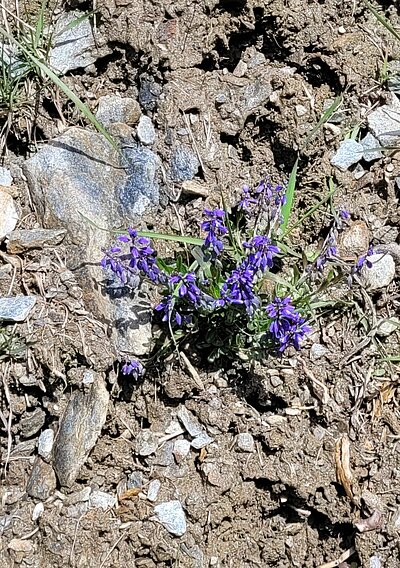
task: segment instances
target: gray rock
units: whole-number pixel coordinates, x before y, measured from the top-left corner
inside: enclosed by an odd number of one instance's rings
[[[145,305],[136,304],[132,305],[132,298],[130,294],[122,297],[113,299],[114,319],[117,324],[118,335],[116,341],[116,345],[119,352],[137,356],[142,356],[150,352],[152,344],[152,330],[151,317],[152,311],[149,302],[143,302]]]
[[[80,68],[84,68],[95,62],[97,57],[93,53],[96,47],[92,29],[89,18],[85,18],[76,25],[71,26],[72,22],[85,15],[81,12],[65,12],[59,17],[55,28],[54,36],[55,43],[49,54],[49,60],[51,67],[60,73],[64,74],[72,70]]]
[[[18,215],[14,200],[11,195],[7,192],[0,189],[0,244],[5,236],[12,231],[13,231],[18,221]]]
[[[198,159],[188,147],[182,145],[178,145],[171,159],[171,179],[177,182],[181,182],[193,179],[197,173],[200,165]]]
[[[346,171],[349,167],[358,162],[363,156],[363,146],[354,140],[348,139],[342,141],[337,151],[331,160],[331,164],[336,167],[342,171]]]
[[[63,229],[54,230],[50,229],[17,229],[8,234],[7,239],[7,251],[11,254],[18,254],[32,249],[43,248],[47,246],[55,246],[62,242],[65,236],[67,231]]]
[[[383,153],[378,149],[381,147],[379,141],[371,133],[367,133],[367,134],[360,142],[364,150],[363,155],[363,159],[368,162],[374,161],[383,157]]]
[[[374,555],[369,558],[369,567],[367,568],[382,568],[382,564],[380,559],[378,556]]]
[[[174,464],[174,457],[173,453],[174,443],[171,439],[162,445],[158,450],[153,463],[156,465],[165,466],[169,466]]]
[[[105,511],[112,508],[116,506],[118,500],[114,496],[108,493],[102,491],[96,490],[98,491],[94,491],[90,494],[89,501],[89,508],[99,508]]]
[[[129,125],[136,125],[141,115],[141,112],[139,104],[135,99],[128,97],[122,97],[114,94],[112,95],[107,95],[99,98],[98,107],[96,114],[96,118],[106,127],[115,123],[123,123]]]
[[[89,485],[89,487],[85,487],[79,491],[77,491],[68,495],[65,504],[70,506],[79,503],[87,502],[88,501],[92,491],[92,489]]]
[[[153,479],[149,484],[147,491],[147,499],[153,502],[156,501],[161,485],[161,482],[157,479]]]
[[[158,438],[150,429],[140,431],[137,437],[136,441],[136,445],[137,451],[140,456],[148,456],[152,454],[157,450],[158,446]]]
[[[156,109],[160,96],[162,92],[162,87],[155,80],[152,76],[146,73],[142,73],[139,78],[140,82],[139,95],[139,101],[142,106],[148,111],[152,111]]]
[[[382,146],[394,146],[398,145],[400,136],[400,104],[399,100],[395,94],[392,94],[392,104],[384,105],[371,112],[367,117],[368,125],[371,132],[379,141]]]
[[[0,166],[0,185],[3,186],[11,186],[13,181],[13,179],[11,175],[11,173],[7,168]]]
[[[366,174],[366,170],[360,165],[362,164],[357,164],[353,171],[353,177],[355,180],[359,180],[360,179]]]
[[[146,116],[142,115],[140,118],[137,128],[137,136],[140,141],[145,145],[150,146],[154,144],[156,138],[156,134],[154,126],[150,118]]]
[[[54,491],[57,484],[56,476],[52,466],[47,463],[39,457],[37,457],[34,463],[32,471],[28,481],[26,490],[29,495],[34,498],[39,499],[42,501],[46,500]]]
[[[196,449],[200,449],[210,444],[215,440],[209,436],[204,430],[203,432],[194,438],[191,443],[191,446],[195,448]]]
[[[396,60],[391,60],[393,61],[388,62],[388,79],[387,86],[388,84],[388,89],[396,94],[400,94],[400,61]]]
[[[189,441],[184,439],[179,439],[174,442],[174,446],[173,453],[177,462],[177,463],[181,463],[186,457],[188,454],[190,450],[191,445]]]
[[[143,472],[139,471],[133,471],[129,476],[127,482],[127,489],[138,488],[142,488],[144,483],[143,480]]]
[[[255,448],[255,445],[253,437],[250,433],[239,433],[237,439],[237,444],[239,449],[244,452],[253,452]]]
[[[142,213],[152,203],[158,203],[159,199],[159,187],[157,179],[161,164],[157,155],[149,149],[133,143],[130,147],[124,148],[123,153],[125,160],[124,164],[128,178],[126,183],[118,193],[119,200],[126,214],[131,218]]]
[[[70,486],[76,478],[81,468],[95,444],[106,419],[109,399],[109,395],[102,377],[97,374],[95,382],[84,392],[80,391],[73,392],[68,403],[67,407],[61,420],[53,451],[54,467],[60,484],[64,486]]]
[[[389,319],[382,319],[378,321],[377,326],[377,335],[383,337],[387,337],[396,331],[400,329],[400,319],[396,317],[392,317]]]
[[[51,429],[47,429],[42,431],[39,437],[38,444],[38,451],[39,455],[43,457],[46,461],[50,456],[53,448],[54,438],[54,431]]]
[[[21,322],[25,321],[35,304],[37,299],[35,296],[17,296],[13,297],[4,297],[0,298],[0,321],[6,321]]]
[[[37,433],[43,426],[45,422],[46,416],[45,412],[41,408],[37,408],[32,412],[26,412],[23,416],[20,421],[21,436],[25,438],[31,437]]]
[[[377,253],[368,257],[368,259],[372,264],[371,269],[364,265],[361,272],[361,280],[364,286],[371,291],[378,290],[387,286],[390,284],[395,276],[396,269],[393,257],[389,254]]]
[[[314,344],[313,344],[310,350],[310,360],[312,361],[316,361],[320,359],[329,353],[329,351],[325,346],[321,344],[316,343]]]
[[[195,417],[185,406],[181,406],[177,412],[177,416],[185,428],[192,437],[196,437],[205,432],[203,428]]]
[[[156,518],[164,527],[170,533],[177,536],[183,536],[187,530],[185,514],[181,504],[178,500],[172,500],[174,501],[165,502],[155,506],[154,511]]]

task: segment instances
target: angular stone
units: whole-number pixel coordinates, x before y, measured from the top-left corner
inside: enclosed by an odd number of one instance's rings
[[[63,229],[54,230],[50,229],[17,229],[8,234],[7,243],[7,251],[11,254],[18,254],[32,249],[43,248],[47,246],[55,246],[62,242],[65,236],[67,231]]]
[[[50,456],[52,451],[54,440],[54,431],[51,429],[47,429],[42,431],[39,437],[38,446],[38,452],[46,461]]]
[[[96,113],[96,117],[103,125],[107,127],[112,124],[117,123],[123,123],[129,125],[136,125],[141,115],[141,112],[139,104],[135,99],[128,97],[123,97],[113,94],[100,97],[98,103],[98,108]]]
[[[183,536],[187,530],[185,514],[181,504],[178,500],[172,500],[174,501],[165,502],[155,506],[154,511],[156,518],[164,527],[169,532],[177,536]]]
[[[36,302],[36,296],[16,296],[14,297],[4,297],[0,298],[0,321],[6,321],[21,322],[25,321]]]
[[[55,42],[49,54],[49,59],[51,67],[60,73],[64,74],[72,70],[80,68],[84,68],[96,61],[96,56],[92,54],[96,47],[93,32],[89,18],[84,18],[76,25],[72,25],[77,19],[83,17],[85,13],[74,11],[76,12],[63,12],[57,21],[53,37]]]
[[[200,449],[210,444],[215,440],[209,436],[204,430],[202,433],[194,438],[191,443],[192,444],[190,445],[196,449]]]
[[[0,244],[5,236],[12,231],[13,231],[18,221],[18,215],[16,207],[12,196],[7,192],[0,189]]]
[[[312,361],[316,361],[320,359],[329,353],[329,349],[325,347],[325,346],[321,344],[316,343],[311,346],[310,353],[310,360]]]
[[[57,483],[56,476],[52,466],[43,461],[39,456],[35,461],[33,467],[27,486],[26,490],[29,495],[34,498],[39,499],[42,501],[46,500],[52,494],[56,487]]]
[[[364,151],[363,146],[354,140],[350,139],[347,139],[342,141],[337,151],[331,160],[331,164],[336,167],[342,171],[346,171],[349,167],[361,160]]]
[[[156,136],[154,125],[149,117],[143,115],[140,118],[137,128],[137,136],[140,141],[145,145],[151,146],[155,142]]]
[[[177,416],[182,423],[185,428],[189,433],[192,437],[196,437],[204,432],[203,428],[195,417],[185,406],[181,406],[177,412]]]
[[[378,290],[387,286],[390,284],[395,276],[396,270],[394,259],[390,254],[376,253],[368,257],[368,261],[372,263],[372,267],[370,268],[365,264],[362,269],[361,275],[361,279],[364,286],[371,291]]]
[[[392,100],[390,104],[379,107],[375,110],[368,114],[367,119],[369,128],[372,133],[379,141],[382,146],[394,146],[398,145],[400,137],[400,102],[396,95],[392,93]]]
[[[114,507],[117,503],[117,499],[112,495],[108,493],[101,491],[93,491],[89,498],[89,508],[100,508],[105,511]]]
[[[188,454],[190,450],[191,445],[189,441],[184,439],[180,439],[175,441],[173,451],[174,456],[178,464],[182,462],[186,457]]]
[[[249,433],[239,433],[237,439],[237,444],[239,449],[244,452],[253,452],[255,448],[255,445],[253,436]]]
[[[95,381],[85,392],[79,391],[73,392],[68,403],[67,407],[61,420],[53,451],[54,461],[54,467],[59,481],[62,486],[70,486],[75,480],[81,468],[95,444],[106,419],[109,399],[109,394],[101,376],[97,376]]]
[[[379,141],[371,133],[367,133],[367,134],[360,142],[364,150],[363,155],[363,159],[368,162],[374,161],[383,157],[383,153],[378,149],[381,147]]]
[[[178,145],[171,159],[171,177],[173,181],[180,182],[193,179],[198,172],[199,164],[200,166],[198,159],[188,147],[182,145]]]
[[[368,249],[371,237],[370,232],[365,222],[361,220],[359,220],[350,224],[350,226],[346,227],[340,235],[338,241],[338,251],[339,257],[357,257],[365,254]]]
[[[29,438],[35,434],[41,429],[45,422],[46,416],[45,412],[40,408],[36,408],[33,412],[25,413],[20,421],[21,436],[25,438]]]
[[[147,429],[148,430],[143,430],[138,434],[136,442],[137,451],[140,456],[148,456],[152,454],[157,450],[158,444],[158,438],[151,430]]]
[[[156,501],[160,487],[161,487],[161,482],[157,479],[153,479],[149,484],[147,491],[147,499],[151,501]]]
[[[396,331],[400,329],[400,322],[399,318],[395,317],[391,317],[390,319],[383,319],[377,322],[377,335],[383,337],[387,337]]]

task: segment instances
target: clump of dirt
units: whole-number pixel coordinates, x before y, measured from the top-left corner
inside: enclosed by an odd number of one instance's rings
[[[370,293],[345,291],[350,299],[315,322],[313,334],[300,354],[227,369],[206,368],[193,348],[195,375],[170,358],[162,369],[135,382],[119,374],[107,322],[96,319],[96,307],[85,305],[85,285],[66,266],[71,253],[68,241],[53,248],[11,255],[3,242],[0,249],[0,294],[5,295],[31,294],[39,297],[29,320],[13,329],[27,345],[25,357],[0,360],[2,477],[0,519],[0,566],[86,566],[189,567],[223,566],[257,567],[398,567],[400,560],[398,541],[400,522],[398,438],[400,434],[400,418],[397,407],[399,329],[382,335],[378,325],[399,313],[398,273],[389,287]],[[137,3],[118,0],[96,6],[97,38],[106,55],[84,71],[67,75],[66,82],[94,108],[100,96],[116,93],[137,98],[157,129],[155,151],[166,165],[177,143],[189,146],[200,163],[194,186],[164,178],[160,208],[148,212],[143,219],[158,231],[196,234],[203,205],[219,205],[222,194],[233,205],[243,184],[269,174],[287,178],[300,154],[294,222],[329,191],[327,179],[333,176],[339,188],[328,202],[350,211],[353,221],[364,221],[373,243],[389,244],[398,269],[398,193],[394,182],[399,169],[397,153],[367,164],[362,178],[333,169],[329,161],[344,136],[364,128],[367,111],[385,102],[386,92],[377,79],[384,64],[382,53],[394,45],[362,3],[271,0],[268,6],[246,1]],[[91,387],[81,381],[86,369],[105,377],[110,396],[107,417],[99,439],[70,488],[55,485],[47,494],[45,485],[26,490],[38,453],[38,436],[46,429],[57,433],[72,393]],[[325,236],[330,214],[326,206],[318,208],[290,235],[294,246],[317,248]],[[4,162],[14,171],[23,229],[40,224],[20,169],[23,159],[15,146]],[[341,94],[344,102],[331,121],[308,138],[324,111]],[[176,508],[167,521],[161,519],[156,505],[180,502],[185,526]],[[53,135],[54,120],[39,116],[38,128]],[[92,8],[91,3],[67,2],[65,8]],[[42,455],[45,473],[51,459]]]

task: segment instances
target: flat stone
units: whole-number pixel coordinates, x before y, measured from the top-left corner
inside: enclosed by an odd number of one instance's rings
[[[138,454],[143,457],[148,456],[156,452],[158,445],[158,437],[150,430],[142,430],[138,435],[136,441],[136,445]]]
[[[22,553],[21,558],[18,563],[20,563],[24,555],[34,552],[34,543],[30,540],[14,538],[8,543],[7,548],[12,551],[18,553]]]
[[[25,321],[37,301],[35,296],[16,296],[14,297],[0,297],[0,321],[6,321],[21,322]]]
[[[39,457],[37,457],[34,463],[32,471],[28,481],[26,491],[32,497],[43,501],[50,497],[56,488],[57,482],[55,473],[52,466],[45,462]]]
[[[198,159],[188,147],[182,145],[178,145],[171,159],[171,178],[173,181],[180,182],[193,179],[197,173],[200,164]]]
[[[346,171],[349,167],[358,162],[363,156],[363,146],[354,140],[348,139],[342,141],[337,151],[331,160],[331,164],[336,167],[342,171]]]
[[[392,317],[389,319],[382,319],[378,321],[377,326],[377,335],[383,337],[387,337],[396,331],[400,329],[400,319],[396,317]]]
[[[177,412],[177,416],[182,423],[185,428],[192,437],[196,437],[204,432],[204,428],[203,428],[195,417],[185,406],[181,406]]]
[[[154,511],[156,518],[164,527],[167,531],[176,536],[183,536],[187,530],[185,514],[181,504],[178,500],[172,500],[174,501],[165,502],[155,506]]]
[[[50,456],[53,448],[54,440],[54,431],[51,429],[47,429],[42,431],[39,437],[38,444],[38,451],[39,455],[43,457],[46,461]]]
[[[319,360],[329,353],[329,349],[325,347],[325,346],[321,344],[316,343],[311,346],[310,353],[310,359],[311,361],[315,361]]]
[[[89,508],[99,508],[105,511],[112,508],[116,506],[117,502],[116,497],[108,493],[97,490],[99,491],[94,491],[90,494],[89,501]]]
[[[159,491],[161,484],[160,480],[156,479],[153,479],[149,484],[147,491],[147,499],[153,502],[156,501]]]
[[[182,462],[187,456],[190,450],[191,445],[189,441],[184,439],[179,439],[174,442],[173,454],[178,464]]]
[[[378,253],[368,256],[368,261],[372,263],[371,269],[364,265],[361,272],[361,279],[364,286],[371,291],[378,290],[388,286],[392,281],[395,276],[396,268],[394,260],[390,254]]]
[[[68,506],[74,505],[78,503],[82,503],[88,501],[90,496],[92,492],[92,489],[89,485],[89,487],[85,487],[79,491],[77,491],[67,496],[66,503]]]
[[[33,412],[25,412],[19,423],[21,431],[21,436],[25,438],[31,437],[37,433],[43,426],[46,419],[46,415],[44,411],[40,408],[36,408]]]
[[[0,186],[11,186],[13,181],[10,170],[4,167],[0,166]]]
[[[360,142],[364,150],[363,155],[363,159],[368,162],[374,161],[383,157],[383,153],[378,149],[381,147],[378,139],[374,137],[371,133],[367,133],[367,134]]]
[[[141,112],[139,104],[135,99],[128,97],[123,97],[113,94],[100,97],[98,103],[98,108],[96,113],[96,117],[103,125],[107,127],[115,123],[123,123],[129,125],[136,125],[141,115]]]
[[[149,146],[154,144],[156,138],[156,134],[154,126],[150,118],[146,116],[142,115],[140,118],[137,128],[137,136],[141,143]]]
[[[159,199],[159,193],[158,174],[160,170],[161,163],[157,155],[149,149],[133,142],[132,146],[123,149],[123,155],[125,159],[123,163],[126,168],[127,180],[126,184],[118,193],[119,200],[125,211],[130,217],[141,214],[149,205],[158,203]]]
[[[253,436],[249,433],[239,433],[237,439],[237,444],[239,449],[244,452],[253,452],[255,448],[255,445]]]
[[[371,112],[367,117],[368,125],[371,132],[379,141],[381,145],[385,147],[398,145],[400,137],[400,104],[399,100],[395,94],[392,94],[392,99],[391,104],[384,105]]]
[[[74,11],[62,13],[57,21],[53,35],[54,45],[49,53],[49,61],[52,68],[62,74],[75,69],[84,68],[95,62],[97,58],[94,53],[96,46],[91,24],[89,18],[84,18],[76,25],[70,25],[76,20],[85,16],[83,12]]]
[[[55,246],[61,243],[67,232],[65,229],[51,230],[53,229],[17,229],[8,234],[7,239],[7,251],[11,254],[18,254],[33,249],[38,249],[51,246]]]
[[[208,435],[204,430],[202,433],[194,438],[191,443],[191,446],[195,448],[196,449],[200,449],[210,444],[214,441],[214,439]]]
[[[66,409],[60,423],[58,432],[53,451],[54,467],[59,481],[62,486],[69,486],[75,481],[80,469],[85,462],[90,452],[96,443],[106,419],[109,399],[109,395],[102,377],[97,375],[94,383],[84,391],[76,391],[72,393]]]
[[[0,244],[6,235],[15,229],[15,227],[18,221],[18,215],[15,203],[12,197],[8,192],[4,191],[3,192],[0,187]]]

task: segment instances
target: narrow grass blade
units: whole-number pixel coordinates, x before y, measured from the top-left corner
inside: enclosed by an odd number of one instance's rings
[[[298,165],[299,159],[297,158],[290,175],[287,187],[286,194],[286,202],[283,206],[281,210],[283,221],[281,228],[283,233],[285,234],[291,214],[292,211],[295,192]]]
[[[323,114],[318,122],[308,135],[304,143],[303,148],[305,148],[317,132],[330,118],[340,105],[342,103],[343,97],[339,94],[334,100],[332,104]]]
[[[400,41],[400,35],[395,29],[389,20],[388,20],[375,8],[372,5],[368,0],[363,0],[365,5],[368,9],[383,26],[399,41]]]

